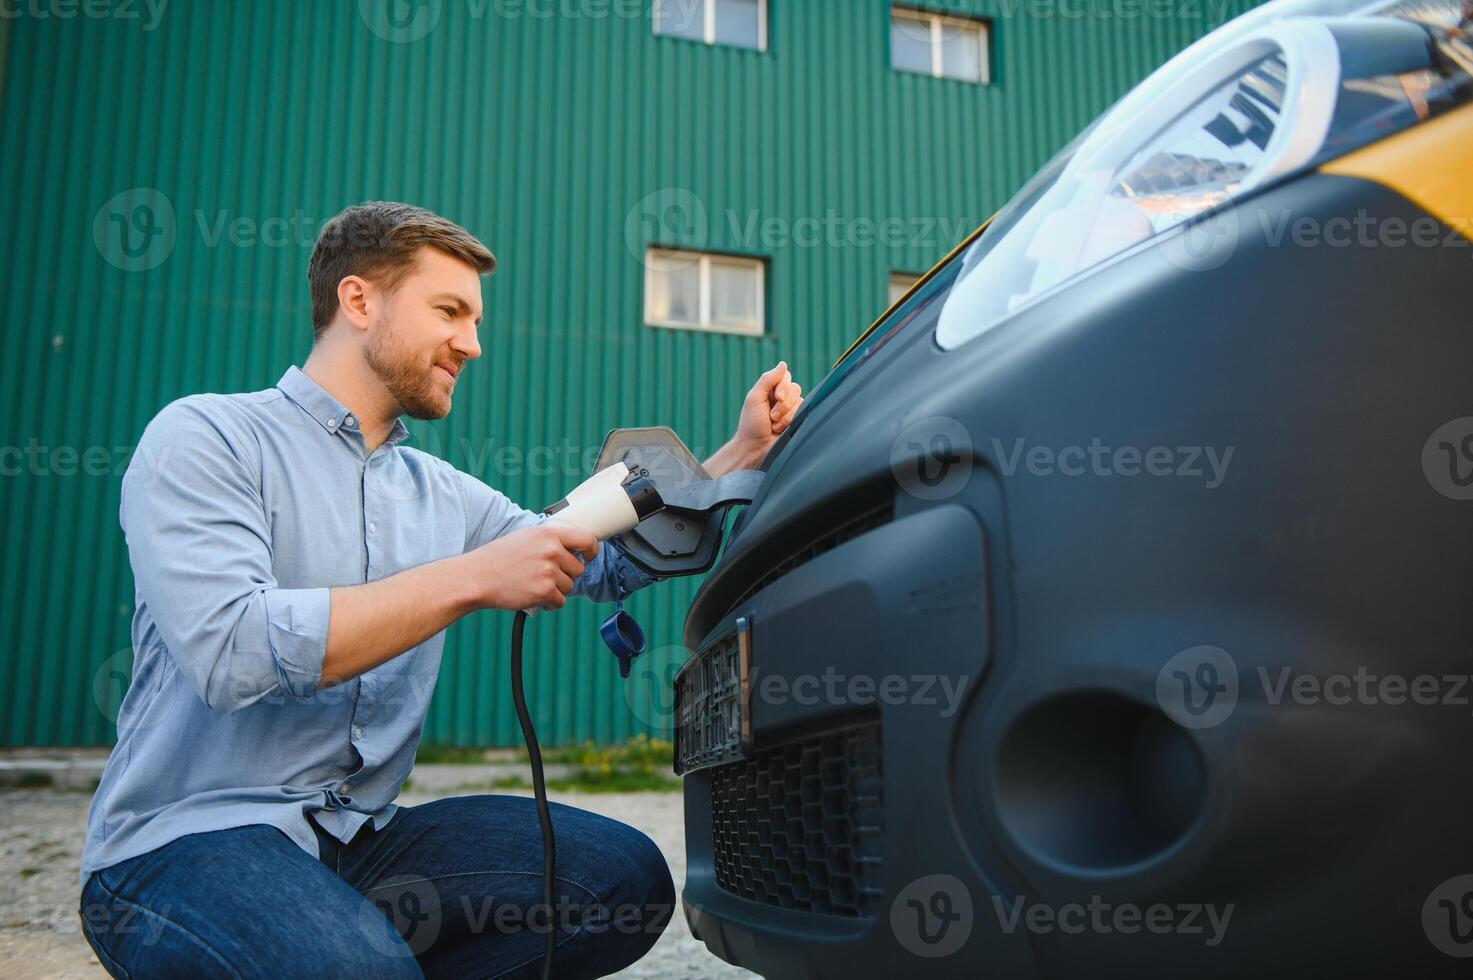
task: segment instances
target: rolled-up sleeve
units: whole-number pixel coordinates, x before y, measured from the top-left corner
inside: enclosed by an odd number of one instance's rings
[[[546,516],[522,508],[501,493],[475,477],[457,470],[467,510],[467,529],[466,550],[471,550],[513,531],[547,521]],[[594,561],[586,565],[584,572],[575,580],[572,594],[596,601],[609,602],[649,585],[654,579],[632,563],[620,549],[608,542],[603,542]]]
[[[170,404],[150,423],[133,455],[123,481],[120,515],[139,598],[146,603],[168,652],[208,707],[233,712],[266,698],[311,698],[320,682],[329,621],[330,592],[328,588],[280,589],[273,573],[270,533],[260,489],[260,452],[249,433],[232,431],[225,405],[217,415],[208,396],[196,396]]]

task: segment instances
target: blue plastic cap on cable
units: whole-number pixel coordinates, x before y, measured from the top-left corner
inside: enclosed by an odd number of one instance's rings
[[[600,625],[600,635],[605,643],[618,659],[620,676],[628,679],[633,659],[644,652],[646,648],[646,638],[641,628],[635,619],[620,607]]]

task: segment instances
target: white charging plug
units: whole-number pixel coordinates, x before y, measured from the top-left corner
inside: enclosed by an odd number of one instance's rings
[[[595,474],[546,511],[549,521],[580,528],[590,532],[601,542],[635,527],[646,517],[664,507],[648,479],[638,478],[625,485],[631,471],[625,462],[616,462]],[[535,615],[537,608],[525,610],[530,615]]]

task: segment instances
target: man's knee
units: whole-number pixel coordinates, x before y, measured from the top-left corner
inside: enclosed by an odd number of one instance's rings
[[[632,869],[627,885],[638,895],[637,901],[653,910],[665,912],[667,918],[675,899],[674,885],[668,865],[661,851],[648,836],[632,828],[627,828],[630,840],[624,853]]]
[[[603,851],[607,873],[600,898],[603,904],[603,925],[606,933],[626,937],[625,955],[631,963],[651,947],[669,923],[674,911],[675,889],[669,868],[662,853],[650,838],[634,828],[608,820]]]
[[[257,825],[190,835],[91,875],[83,888],[80,913],[87,938],[107,970],[117,976],[280,977],[282,957],[306,949],[314,959],[310,970],[329,963],[332,975],[397,978],[422,976],[413,954],[380,910],[275,828]]]
[[[633,963],[652,947],[674,914],[675,889],[665,858],[651,839],[636,829],[594,812],[552,803],[551,814],[557,840],[557,875],[567,904],[554,900],[559,931],[579,933],[559,943],[558,973],[570,976],[603,975]],[[513,868],[521,874],[525,889],[523,914],[540,904],[541,839],[532,799],[485,796],[447,799],[401,811],[399,830],[453,841],[454,855],[445,854],[432,872],[427,866],[417,869],[420,874],[443,874],[468,887],[485,887],[485,882],[462,872],[489,867]],[[478,916],[493,908],[491,923],[498,929],[494,903],[483,903],[484,895],[462,894],[460,906]],[[463,925],[473,935],[485,930],[484,920],[471,915]]]

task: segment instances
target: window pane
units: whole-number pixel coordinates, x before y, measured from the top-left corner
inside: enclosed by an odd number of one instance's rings
[[[891,27],[891,44],[892,66],[897,69],[931,74],[931,42],[929,21],[892,14]]]
[[[978,27],[943,21],[941,27],[942,75],[949,78],[978,82],[984,82],[982,54],[982,29]]]
[[[760,0],[708,0],[716,3],[715,40],[718,43],[756,49],[760,47]]]
[[[699,265],[695,256],[685,254],[651,250],[647,257],[649,272],[647,279],[646,322],[667,322],[696,323],[699,319]]]
[[[759,266],[744,263],[740,264],[712,260],[710,274],[712,323],[723,325],[755,325],[759,322],[757,289]]]
[[[887,306],[893,306],[910,288],[919,277],[906,273],[892,273],[889,278],[887,301]]]
[[[654,33],[700,41],[704,41],[705,4],[711,0],[655,0],[654,21]]]

